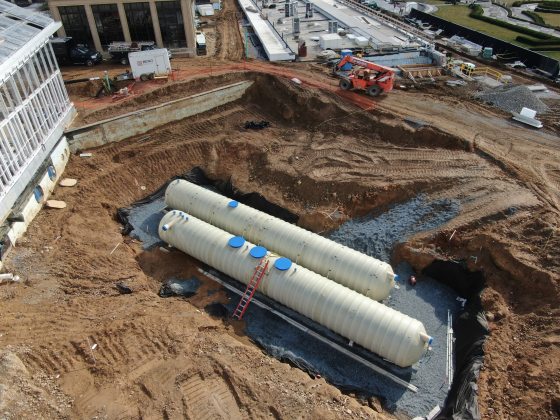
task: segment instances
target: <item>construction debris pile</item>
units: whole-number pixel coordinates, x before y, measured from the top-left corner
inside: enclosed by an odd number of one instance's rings
[[[503,86],[482,92],[476,95],[477,98],[483,101],[503,110],[502,111],[519,113],[524,107],[540,112],[544,112],[548,111],[548,106],[539,99],[527,86],[519,85],[508,86]]]

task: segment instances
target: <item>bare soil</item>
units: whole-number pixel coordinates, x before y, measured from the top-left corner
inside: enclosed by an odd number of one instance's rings
[[[7,418],[281,418],[392,418],[389,413],[379,413],[379,403],[345,395],[322,379],[313,379],[300,370],[269,357],[243,335],[243,325],[213,318],[203,311],[206,303],[227,298],[213,282],[198,274],[196,261],[179,252],[143,251],[140,245],[122,234],[115,212],[154,190],[171,177],[199,165],[215,178],[230,178],[245,191],[260,191],[270,200],[299,214],[301,226],[321,232],[348,218],[378,211],[422,192],[433,198],[451,198],[461,201],[461,214],[441,229],[417,235],[396,249],[393,262],[405,259],[420,270],[435,259],[466,259],[471,270],[483,270],[488,284],[482,300],[491,321],[484,368],[479,384],[480,408],[484,418],[557,418],[560,414],[560,305],[558,280],[560,276],[560,156],[555,131],[536,132],[514,124],[486,106],[438,90],[396,91],[377,101],[356,93],[339,92],[334,81],[314,65],[289,66],[255,62],[235,63],[197,59],[184,63],[177,81],[117,104],[91,101],[78,92],[72,94],[73,101],[84,103],[85,121],[94,121],[244,78],[256,81],[243,99],[198,116],[155,129],[148,140],[131,139],[92,150],[92,158],[71,157],[65,176],[79,179],[77,187],[56,189],[53,198],[69,203],[64,210],[43,209],[7,259],[5,268],[23,277],[22,285],[0,285],[3,316],[0,320],[0,413]],[[200,276],[204,286],[190,299],[157,297],[161,282],[172,276],[183,277]],[[216,23],[220,38],[215,51],[224,51],[222,58],[234,57],[241,44],[226,15],[234,12],[233,0],[225,2],[224,18]],[[271,128],[258,132],[243,130],[244,120],[271,120]],[[129,285],[135,293],[120,296],[114,285],[119,280]],[[328,216],[336,207],[345,217],[333,222]],[[288,81],[294,76],[303,81],[302,87]],[[204,84],[190,82],[205,73]]]

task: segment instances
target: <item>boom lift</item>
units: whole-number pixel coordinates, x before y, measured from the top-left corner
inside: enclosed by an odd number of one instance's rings
[[[365,90],[368,95],[375,97],[383,92],[387,93],[393,89],[395,74],[394,69],[380,65],[351,55],[344,56],[334,67],[332,72],[340,78],[339,86],[344,90],[348,90],[352,89],[359,90]],[[352,64],[353,68],[349,75],[340,71],[346,63]]]

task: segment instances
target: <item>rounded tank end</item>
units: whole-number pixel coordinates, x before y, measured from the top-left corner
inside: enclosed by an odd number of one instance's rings
[[[233,208],[237,208],[239,204],[238,201],[234,200],[230,201],[229,200],[228,207]]]
[[[420,333],[420,336],[422,340],[430,346],[433,344],[434,338],[425,333]]]
[[[254,258],[263,258],[267,253],[268,252],[266,248],[261,246],[254,246],[250,251],[250,255]]]
[[[282,258],[279,258],[275,261],[274,266],[275,268],[281,271],[285,271],[289,269],[292,265],[292,261],[289,259],[284,257],[280,257]]]
[[[230,238],[228,242],[228,245],[233,248],[239,248],[243,246],[245,242],[245,239],[241,236],[235,236],[231,238]]]

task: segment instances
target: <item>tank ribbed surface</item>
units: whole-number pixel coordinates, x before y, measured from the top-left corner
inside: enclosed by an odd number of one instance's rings
[[[300,265],[375,300],[382,300],[388,296],[394,284],[394,273],[390,265],[304,229],[245,205],[233,201],[226,197],[184,180],[175,180],[168,186],[165,196],[166,204],[171,208],[184,211],[202,220],[236,235],[242,236],[250,241],[264,246],[295,261]]]
[[[263,258],[269,258],[269,267],[258,288],[260,292],[369,350],[402,367],[410,366],[419,360],[427,346],[421,335],[426,333],[423,324],[417,320],[385,306],[365,296],[294,263],[288,266],[285,261],[275,264],[280,257],[269,253]],[[231,234],[183,212],[174,210],[164,216],[159,227],[159,233],[162,240],[233,278],[245,284],[249,282],[260,260],[251,256],[251,250],[256,246],[248,241],[234,241]]]

